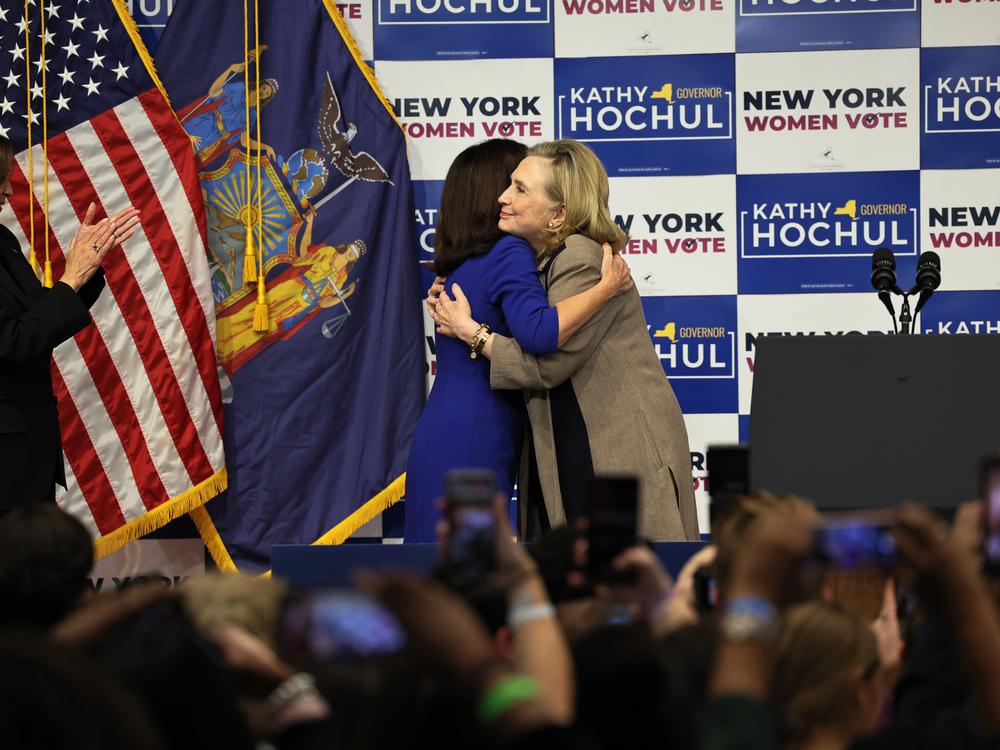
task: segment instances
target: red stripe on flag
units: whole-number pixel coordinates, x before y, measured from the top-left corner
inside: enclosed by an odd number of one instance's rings
[[[190,140],[158,90],[151,90],[139,95],[138,100],[170,158],[180,181],[196,221],[203,246],[207,253],[208,243],[207,222],[196,162]],[[223,415],[221,391],[216,365],[217,360],[209,326],[200,305],[190,305],[197,310],[197,318],[192,318],[194,328],[185,327],[190,340],[194,335],[201,345],[195,352],[197,363],[210,403],[219,433],[223,434]]]
[[[169,497],[140,428],[140,422],[122,380],[131,373],[119,374],[105,343],[96,326],[89,326],[76,336],[77,343],[121,443],[143,503],[148,510],[168,501]],[[122,251],[116,249],[118,256],[104,263],[107,283],[140,354],[149,349],[151,340],[160,343],[149,318],[149,311],[128,264],[121,255]],[[62,134],[48,141],[48,151],[51,165],[80,221],[84,218],[88,204],[93,200],[100,215],[107,213],[67,136]]]
[[[52,372],[54,390],[59,400],[59,420],[61,433],[65,442],[84,447],[80,452],[67,453],[67,459],[90,509],[101,535],[105,535],[125,525],[126,521],[115,498],[115,493],[101,463],[96,456],[96,451],[79,413],[57,368],[53,365]],[[100,503],[92,503],[91,498],[102,498]]]
[[[177,315],[183,321],[192,319],[191,309],[196,307],[194,290],[185,268],[172,256],[177,254],[177,244],[156,193],[136,153],[113,111],[109,110],[91,119],[91,124],[115,168],[132,205],[140,210],[143,229],[149,242],[150,249],[157,261]],[[123,302],[121,309],[138,346],[146,371],[174,443],[194,484],[215,473],[200,439],[165,349],[152,323],[151,314],[131,273],[126,273],[121,278],[127,285],[122,292],[133,292],[137,308],[127,307],[132,302]],[[201,332],[207,331],[207,323],[201,314]],[[192,332],[187,330],[189,346]]]

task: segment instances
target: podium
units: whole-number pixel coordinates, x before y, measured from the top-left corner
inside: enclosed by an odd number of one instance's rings
[[[849,510],[888,507],[911,501],[946,510],[977,496],[977,467],[981,455],[1000,446],[1000,337],[987,335],[870,336],[762,337],[757,340],[749,433],[751,487],[781,494],[799,494],[825,510]]]

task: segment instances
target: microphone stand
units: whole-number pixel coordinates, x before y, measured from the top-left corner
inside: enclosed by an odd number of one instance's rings
[[[903,293],[903,302],[899,316],[900,330],[900,335],[908,335],[911,333],[910,326],[912,320],[910,307],[907,293]]]

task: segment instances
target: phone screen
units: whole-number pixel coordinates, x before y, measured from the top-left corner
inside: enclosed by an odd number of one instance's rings
[[[328,590],[294,594],[286,604],[281,627],[282,646],[293,654],[320,661],[343,658],[376,656],[396,653],[406,642],[405,632],[395,616],[381,605],[360,592],[341,590]]]
[[[588,516],[588,571],[591,581],[605,583],[630,583],[634,581],[634,573],[617,571],[612,566],[612,561],[625,550],[635,545],[638,540],[637,518],[638,508],[638,480],[634,477],[599,477],[592,480]]]
[[[450,531],[447,548],[447,564],[459,578],[474,579],[491,572],[496,566],[495,537],[496,533],[493,503],[496,490],[496,476],[491,470],[483,469],[450,470],[445,479],[445,509]]]
[[[988,456],[982,460],[980,471],[980,494],[985,508],[986,524],[984,546],[984,555],[986,563],[992,571],[1000,571],[1000,456]]]
[[[814,531],[814,545],[818,557],[837,569],[848,570],[870,567],[888,567],[895,563],[896,547],[891,531],[890,519],[883,512],[851,515],[838,515],[832,514],[825,516],[823,525]]]

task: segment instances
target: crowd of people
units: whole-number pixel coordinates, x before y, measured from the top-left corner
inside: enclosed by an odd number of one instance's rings
[[[802,500],[762,494],[739,499],[718,523],[714,537],[673,580],[651,548],[639,542],[616,557],[617,584],[589,579],[587,533],[562,526],[528,547],[516,544],[501,497],[492,509],[497,534],[481,574],[449,564],[450,531],[441,527],[441,563],[429,576],[370,571],[349,591],[302,593],[272,579],[222,575],[192,578],[173,589],[156,580],[111,593],[92,593],[88,580],[93,546],[81,525],[51,504],[26,504],[0,517],[0,746],[11,748],[400,748],[415,747],[802,749],[849,748],[1000,748],[1000,621],[996,586],[982,571],[982,504],[963,505],[951,530],[933,513],[916,506],[896,510],[892,527],[899,560],[886,575],[880,611],[875,618],[835,596],[835,575],[814,553],[816,512]],[[709,604],[698,592],[705,569],[715,578],[715,595]]]

